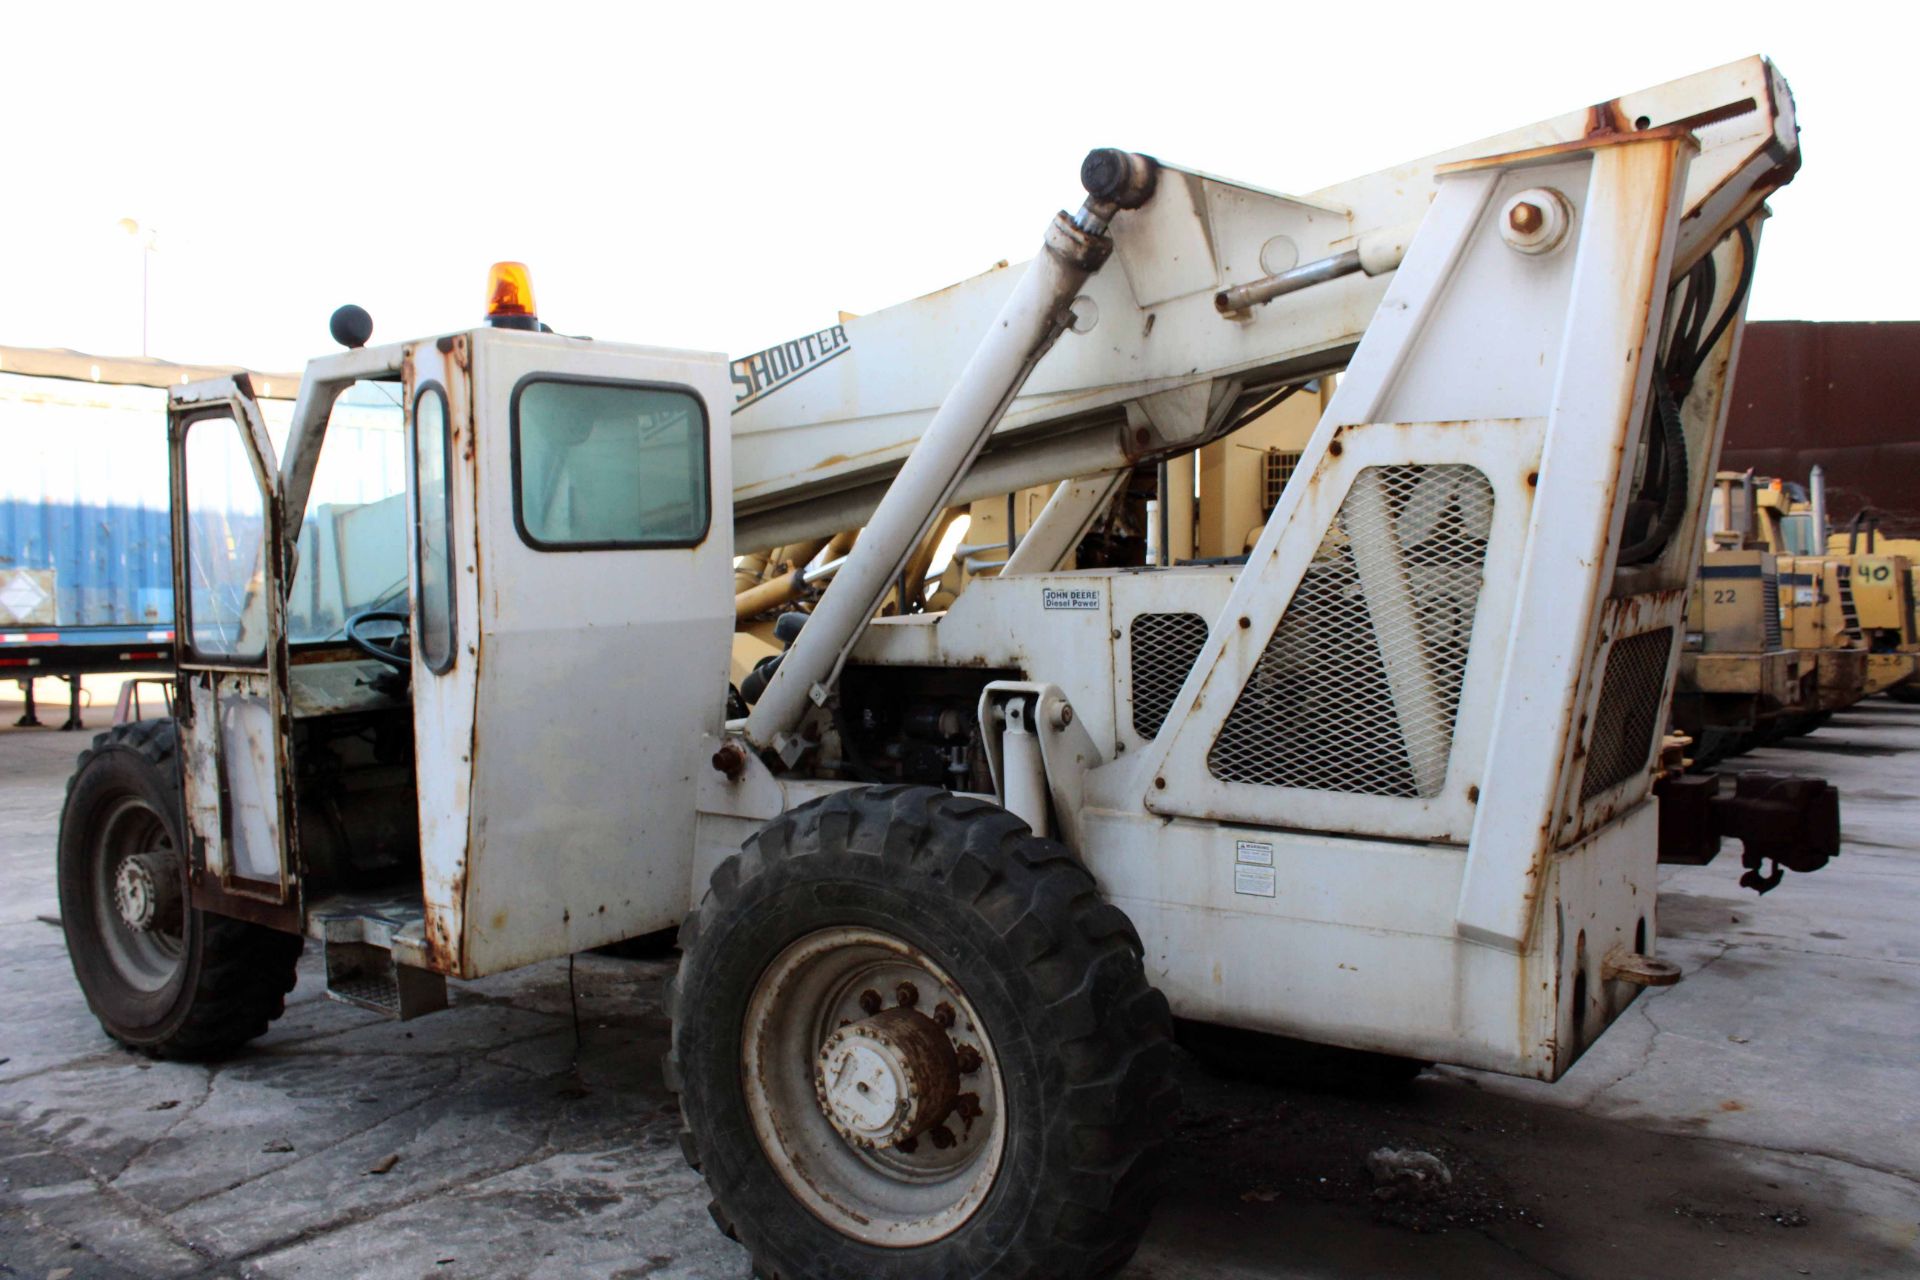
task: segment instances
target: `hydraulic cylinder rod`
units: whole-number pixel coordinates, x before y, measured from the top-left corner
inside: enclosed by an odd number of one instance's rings
[[[805,565],[777,578],[735,594],[736,622],[747,620],[798,599],[809,585],[824,581],[838,572],[845,562],[845,556],[828,562],[809,572]]]
[[[1359,272],[1374,276],[1397,269],[1418,226],[1415,222],[1393,227],[1362,237],[1357,248],[1222,290],[1215,295],[1215,306],[1224,316],[1242,313],[1291,293]]]
[[[790,765],[806,746],[793,736],[810,704],[824,703],[851,648],[940,512],[946,508],[993,430],[1038,363],[1070,322],[1070,302],[1113,251],[1106,227],[1119,210],[1141,207],[1151,196],[1158,165],[1147,157],[1105,148],[1089,154],[1080,173],[1089,197],[1076,215],[1057,214],[1048,231],[1043,251],[1032,263],[875,510],[846,563],[824,595],[746,722],[745,737],[758,750],[773,750]]]
[[[1362,259],[1358,250],[1351,250],[1221,291],[1215,297],[1216,308],[1224,313],[1243,311],[1289,293],[1333,280],[1362,270]]]

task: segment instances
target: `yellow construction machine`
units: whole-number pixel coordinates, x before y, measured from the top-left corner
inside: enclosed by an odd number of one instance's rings
[[[1883,692],[1897,701],[1920,704],[1920,538],[1889,538],[1880,534],[1878,513],[1863,508],[1852,520],[1845,532],[1830,532],[1827,537],[1828,555],[1845,555],[1851,567],[1851,584],[1858,625],[1869,649],[1868,692]]]
[[[1700,569],[1690,587],[1686,624],[1672,705],[1672,727],[1692,739],[1691,755],[1699,768],[1756,746],[1785,718],[1809,713],[1818,707],[1818,668],[1816,654],[1791,645],[1783,626],[1780,559],[1757,538],[1749,477],[1722,471],[1716,477],[1712,501],[1714,523]]]
[[[1920,673],[1920,636],[1916,635],[1913,593],[1913,561],[1878,536],[1868,511],[1861,512],[1847,534],[1829,535],[1823,475],[1816,466],[1805,491],[1778,478],[1749,480],[1757,538],[1780,559],[1782,623],[1788,643],[1816,652],[1819,672],[1818,705],[1782,726],[1785,736],[1815,728],[1834,712],[1873,694],[1911,687]]]

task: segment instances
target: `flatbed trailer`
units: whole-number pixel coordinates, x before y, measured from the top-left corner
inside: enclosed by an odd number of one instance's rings
[[[47,677],[63,678],[68,684],[70,712],[60,728],[68,730],[83,728],[81,675],[155,672],[172,673],[174,629],[131,626],[105,626],[0,631],[0,678],[14,678],[22,690],[24,710],[15,723],[17,727],[37,727],[43,723],[38,717],[33,681]]]
[[[170,548],[166,485],[166,388],[235,371],[233,367],[107,356],[67,350],[0,346],[0,437],[7,473],[0,481],[0,681],[15,680],[25,703],[17,726],[39,726],[34,681],[55,677],[68,683],[67,730],[81,728],[82,676],[171,672],[174,666]],[[298,390],[299,375],[261,373],[253,379],[268,397],[289,397]]]

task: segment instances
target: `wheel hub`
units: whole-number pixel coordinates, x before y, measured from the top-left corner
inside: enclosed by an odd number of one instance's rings
[[[960,1072],[955,1046],[935,1020],[910,1008],[896,1007],[831,1032],[820,1049],[815,1066],[816,1094],[829,1121],[848,1143],[871,1150],[887,1149],[912,1139],[948,1115],[958,1094]]]
[[[173,855],[162,852],[132,853],[122,859],[115,873],[113,896],[115,908],[122,922],[136,933],[178,933],[182,909],[179,869]]]
[[[839,1233],[868,1244],[897,1248],[919,1247],[946,1237],[981,1208],[995,1185],[1007,1141],[1005,1085],[986,1025],[962,988],[925,953],[897,936],[859,925],[819,929],[791,942],[765,966],[749,998],[743,1024],[741,1083],[753,1132],[778,1177],[800,1203]]]

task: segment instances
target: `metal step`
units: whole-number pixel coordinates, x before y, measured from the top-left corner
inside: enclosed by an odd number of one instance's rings
[[[418,936],[423,933],[424,913],[417,896],[342,896],[317,904],[309,914],[309,932],[323,944],[329,998],[403,1021],[448,1008],[447,985],[443,975],[394,959],[397,944],[404,954],[419,955]]]
[[[403,1021],[448,1008],[447,985],[444,976],[412,966],[395,963],[390,950],[367,942],[328,940],[325,944],[328,998]]]

